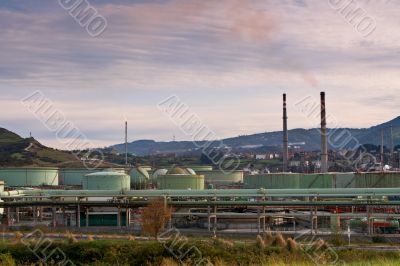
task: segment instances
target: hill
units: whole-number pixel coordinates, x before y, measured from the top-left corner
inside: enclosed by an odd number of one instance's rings
[[[43,145],[33,138],[23,138],[16,134],[4,128],[0,128],[0,166],[30,166],[34,167],[57,166],[69,165],[74,166],[80,166],[82,165],[81,161],[70,152],[57,150]]]
[[[390,126],[393,126],[394,145],[400,145],[400,116],[390,121],[368,128],[348,128],[328,129],[328,133],[331,134],[331,140],[338,138],[336,141],[331,141],[330,149],[337,149],[339,145],[343,148],[348,148],[354,146],[354,141],[349,142],[348,144],[343,146],[338,144],[345,142],[343,138],[349,137],[361,144],[371,144],[380,145],[380,131],[384,130],[384,145],[390,147]],[[222,142],[236,152],[255,152],[280,151],[282,144],[282,131],[275,131],[229,138],[223,139]],[[201,153],[198,148],[192,141],[182,141],[160,142],[152,140],[138,140],[128,144],[128,152],[141,156],[156,154],[162,154],[173,153],[177,154],[194,153]],[[320,136],[319,129],[315,128],[311,129],[299,129],[293,129],[288,131],[289,139],[289,143],[299,146],[306,150],[320,150]],[[125,152],[124,144],[116,144],[111,147],[121,152]],[[199,146],[205,143],[198,143]]]

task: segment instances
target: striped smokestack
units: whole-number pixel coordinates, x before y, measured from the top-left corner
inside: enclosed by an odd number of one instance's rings
[[[287,172],[288,164],[288,140],[287,121],[288,117],[287,116],[286,97],[286,94],[283,94],[283,172]]]
[[[326,113],[325,96],[325,92],[321,92],[320,94],[321,100],[321,173],[325,173],[328,172],[328,155],[327,139],[326,118]]]

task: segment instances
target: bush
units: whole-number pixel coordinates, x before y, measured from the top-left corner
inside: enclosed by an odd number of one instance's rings
[[[67,239],[67,242],[70,244],[78,242],[78,241],[72,233],[68,231],[66,231],[65,235]]]
[[[266,245],[265,245],[264,241],[260,235],[257,235],[256,240],[256,246],[261,249],[265,248]]]
[[[16,243],[20,243],[21,239],[23,238],[23,234],[19,231],[16,231],[14,234],[14,242]]]
[[[174,260],[171,258],[163,258],[161,264],[159,265],[164,266],[178,266],[181,264],[179,264]]]
[[[281,233],[277,233],[275,237],[275,239],[274,244],[279,247],[281,248],[285,248],[287,247],[287,243],[285,239],[283,237]]]
[[[289,251],[294,252],[298,250],[298,246],[297,242],[293,239],[292,238],[288,238],[287,240],[288,248]]]
[[[271,231],[267,231],[264,236],[264,242],[266,246],[271,246],[273,242],[273,237]]]
[[[0,265],[5,266],[15,266],[16,264],[15,260],[14,259],[9,253],[4,253],[6,254],[0,254]]]

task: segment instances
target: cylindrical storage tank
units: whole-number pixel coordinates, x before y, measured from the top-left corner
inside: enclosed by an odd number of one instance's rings
[[[299,174],[295,173],[270,173],[272,174],[267,174],[245,175],[244,180],[245,188],[258,189],[258,188],[275,189],[294,189],[299,188]]]
[[[361,188],[383,188],[400,187],[400,173],[398,172],[369,172],[367,173],[355,173],[355,179],[356,187]]]
[[[130,184],[131,188],[138,189],[145,189],[147,184],[149,183],[149,175],[147,171],[144,168],[140,167],[135,167],[137,168],[132,168],[129,174],[130,176]]]
[[[333,180],[334,178],[334,174],[326,173],[316,173],[314,174],[299,174],[299,187],[300,189],[315,188],[333,188],[334,186]]]
[[[212,171],[213,169],[213,167],[212,166],[202,165],[197,165],[193,166],[187,166],[185,167],[193,169],[196,173],[200,171],[202,172],[207,171]]]
[[[205,171],[197,170],[196,173],[200,175],[204,175],[205,179],[205,182],[209,184],[222,185],[226,185],[238,183],[243,183],[244,173],[242,170],[228,171],[224,172],[220,170]]]
[[[355,174],[351,172],[347,173],[333,173],[333,177],[332,175],[334,186],[336,188],[352,188],[356,187],[355,180]]]
[[[158,180],[158,188],[161,189],[182,189],[203,190],[204,188],[204,176],[202,175],[163,175],[165,176],[160,176]]]
[[[167,174],[158,176],[157,182],[158,186],[158,189],[183,189],[200,190],[204,190],[204,175],[191,174],[189,170],[178,167],[176,167],[167,172]]]
[[[141,168],[148,172],[151,172],[152,171],[152,167],[147,165],[142,165],[144,166],[140,166]]]
[[[107,172],[111,171],[116,172],[125,173],[125,169],[123,168],[114,168],[110,169],[98,168],[94,169],[80,168],[62,168],[60,169],[59,170],[59,180],[60,184],[73,186],[82,185],[85,175],[92,173],[103,171],[107,171]]]
[[[151,175],[151,179],[150,181],[155,184],[157,183],[157,178],[158,180],[159,176],[167,174],[168,170],[166,169],[158,169]]]
[[[97,172],[85,175],[83,182],[83,189],[92,190],[130,190],[130,176],[124,173],[109,171],[110,172],[104,171],[100,172]]]
[[[44,167],[34,167],[30,168],[0,168],[0,180],[4,181],[6,187],[22,187],[45,186],[55,186],[59,185],[59,181],[58,168]]]
[[[60,184],[65,185],[82,185],[83,180],[85,175],[92,173],[97,171],[90,170],[86,168],[63,168],[59,170],[59,174]]]

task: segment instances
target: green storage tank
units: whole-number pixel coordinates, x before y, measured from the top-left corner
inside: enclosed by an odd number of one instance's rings
[[[10,187],[25,187],[44,186],[55,186],[59,185],[59,175],[58,168],[44,167],[33,167],[31,168],[0,168],[0,180],[5,181],[5,186]]]
[[[111,171],[103,171],[101,172],[97,172],[85,175],[83,182],[83,189],[92,190],[130,190],[130,176],[124,173],[117,172]]]
[[[295,173],[272,173],[270,174],[266,174],[246,175],[244,178],[244,183],[246,188],[259,189],[257,188],[276,189],[286,189],[286,188],[290,189],[299,187],[299,174]]]
[[[205,179],[205,182],[209,184],[221,185],[225,185],[239,183],[243,183],[244,173],[242,170],[237,170],[229,172],[230,171],[224,172],[220,170],[205,171],[197,170],[196,173],[200,175],[204,175]]]
[[[316,173],[312,174],[290,173],[273,173],[269,174],[246,175],[244,179],[245,186],[248,188],[267,188],[271,189],[290,188],[294,189],[298,188],[302,189],[315,188],[355,188],[357,184],[356,183],[356,179],[354,173],[326,173],[322,174]]]
[[[398,172],[369,172],[367,173],[355,173],[355,179],[356,187],[365,188],[383,188],[400,187],[400,173]]]
[[[355,174],[351,172],[347,172],[349,173],[333,173],[333,177],[335,186],[335,188],[355,188],[356,186],[355,178]]]
[[[145,189],[150,180],[148,172],[144,168],[140,167],[134,167],[136,168],[132,168],[129,174],[130,176],[130,184],[131,188],[136,189]]]
[[[80,168],[60,168],[59,171],[59,180],[60,184],[65,185],[82,185],[83,181],[85,175],[96,172],[105,171],[113,171],[118,172],[125,173],[125,169],[123,168],[98,168],[94,169]]]
[[[163,168],[162,169],[158,169],[155,171],[154,172],[151,176],[150,181],[155,184],[156,184],[159,177],[159,176],[167,174],[168,170]]]
[[[59,170],[59,174],[60,184],[65,185],[82,185],[83,180],[85,175],[95,172],[97,172],[94,170],[90,170],[86,168],[63,168]]]
[[[142,165],[144,166],[140,166],[141,168],[145,170],[145,171],[149,173],[153,171],[153,168],[152,167],[147,165]]]
[[[334,187],[333,180],[333,175],[329,173],[325,173],[327,174],[299,174],[299,187],[297,187],[301,189],[316,188],[330,188]]]
[[[203,172],[208,171],[212,171],[213,169],[213,167],[212,166],[204,165],[194,165],[190,166],[187,166],[185,167],[193,169],[196,172],[200,171]]]
[[[204,188],[204,175],[193,174],[192,171],[182,168],[178,167],[174,167],[168,171],[165,175],[158,176],[157,183],[159,189],[182,189],[203,190]]]

